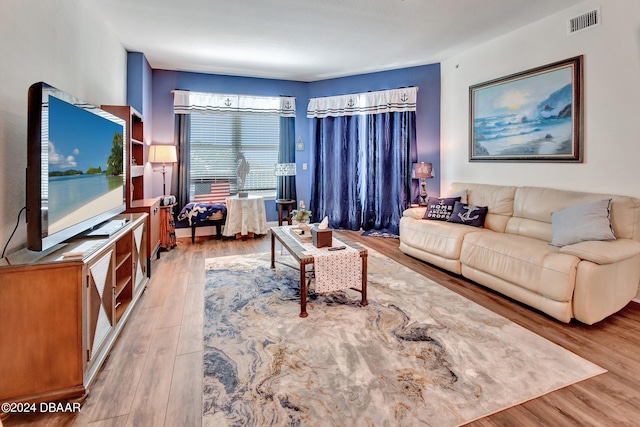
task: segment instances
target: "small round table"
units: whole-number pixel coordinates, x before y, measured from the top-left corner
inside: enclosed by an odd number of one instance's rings
[[[294,200],[281,199],[277,199],[276,204],[278,208],[278,225],[281,226],[286,221],[290,226],[292,223],[291,213],[295,202]],[[286,209],[286,215],[283,214]]]
[[[256,195],[250,194],[246,197],[239,197],[236,195],[227,197],[225,201],[227,208],[227,214],[223,234],[223,236],[240,238],[245,236],[250,237],[257,235],[266,235],[269,229],[267,225],[266,212],[263,197]]]

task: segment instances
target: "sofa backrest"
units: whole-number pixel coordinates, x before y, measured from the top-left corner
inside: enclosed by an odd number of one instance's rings
[[[552,238],[551,214],[556,211],[579,204],[606,199],[612,199],[610,214],[611,223],[616,238],[626,238],[640,241],[640,199],[626,196],[570,191],[537,187],[517,187],[513,203],[513,216],[508,221],[505,232],[531,237],[550,242]]]
[[[504,232],[507,224],[513,213],[513,206],[516,187],[510,186],[502,186],[482,184],[462,183],[452,183],[449,194],[466,189],[468,203],[477,206],[488,206],[488,211],[484,227],[499,232]]]

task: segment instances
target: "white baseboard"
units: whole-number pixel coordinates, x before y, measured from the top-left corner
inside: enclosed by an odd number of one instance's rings
[[[202,227],[196,227],[196,231],[195,236],[207,236],[216,234],[216,226],[204,226]],[[191,228],[176,228],[176,238],[191,238]]]
[[[196,231],[195,235],[196,237],[203,236],[216,236],[216,226],[204,226],[202,227],[196,227]],[[191,227],[187,228],[176,228],[176,238],[191,238]],[[272,221],[267,223],[267,227],[274,227],[278,226],[278,221]]]

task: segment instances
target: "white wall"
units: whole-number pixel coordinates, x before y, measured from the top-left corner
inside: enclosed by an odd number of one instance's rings
[[[0,244],[3,248],[15,226],[18,214],[26,201],[25,173],[27,154],[27,94],[29,86],[40,80],[95,105],[126,103],[126,51],[114,34],[91,9],[90,4],[81,0],[0,0],[0,92],[0,189]],[[8,248],[7,253],[26,245],[26,217],[23,212],[20,225]]]
[[[475,48],[442,63],[441,192],[445,194],[450,184],[457,181],[499,184],[543,186],[584,191],[615,193],[640,197],[640,0],[601,0],[588,1]],[[579,164],[525,163],[472,163],[468,162],[469,148],[469,86],[575,56],[584,54],[584,162]],[[602,25],[568,36],[566,26],[567,19],[588,11],[601,5]]]
[[[619,194],[640,197],[640,0],[590,0],[442,62],[441,135],[441,194],[446,194],[451,182],[472,182],[503,185],[525,185]],[[468,162],[469,148],[469,86],[579,55],[584,55],[584,163],[472,163]],[[565,23],[570,18],[591,10],[597,6],[601,7],[602,25],[568,36]],[[635,300],[640,302],[640,287]]]

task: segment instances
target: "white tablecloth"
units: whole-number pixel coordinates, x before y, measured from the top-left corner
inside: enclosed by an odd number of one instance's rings
[[[255,195],[250,195],[244,199],[234,196],[226,198],[227,214],[223,234],[225,236],[234,236],[238,233],[245,235],[251,233],[262,235],[267,234],[268,229],[267,226],[266,212],[263,197]]]

